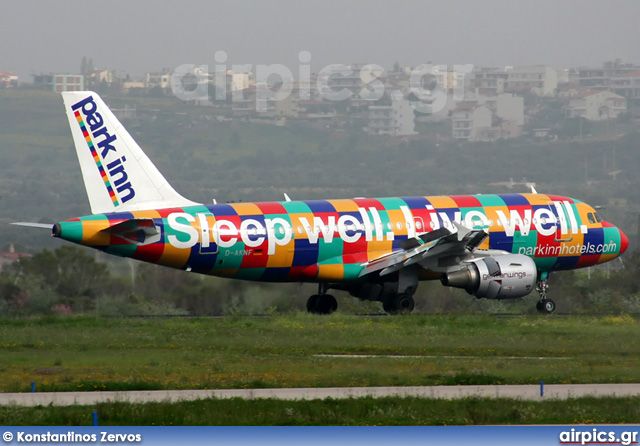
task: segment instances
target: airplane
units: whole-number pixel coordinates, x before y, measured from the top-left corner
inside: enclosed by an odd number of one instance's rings
[[[307,299],[308,312],[327,315],[337,309],[337,300],[328,290],[345,291],[358,299],[382,302],[383,309],[391,314],[412,312],[414,305],[413,296],[421,280],[440,280],[444,286],[459,288],[480,299],[510,299],[523,297],[536,290],[540,297],[535,307],[542,313],[552,313],[557,305],[547,295],[549,273],[582,268],[610,261],[624,253],[629,243],[625,234],[611,223],[604,221],[590,205],[569,197],[536,193],[535,189],[525,194],[399,197],[296,201],[285,195],[285,201],[272,202],[209,204],[192,202],[176,192],[95,92],[64,92],[62,94],[92,214],[51,224],[23,223],[15,224],[49,228],[55,237],[112,254],[201,274],[255,281],[318,283],[318,292]]]

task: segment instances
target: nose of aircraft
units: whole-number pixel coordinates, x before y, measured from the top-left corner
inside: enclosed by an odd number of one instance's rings
[[[627,237],[622,230],[619,229],[621,244],[620,250],[620,254],[622,254],[627,250],[629,243],[629,241]]]

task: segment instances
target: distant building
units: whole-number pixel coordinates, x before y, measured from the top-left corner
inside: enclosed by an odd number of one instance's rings
[[[145,82],[141,81],[127,81],[123,82],[122,87],[123,91],[127,92],[132,89],[144,89],[145,87]]]
[[[318,79],[322,87],[320,94],[324,99],[335,100],[336,95],[349,95],[348,100],[355,105],[368,105],[371,101],[373,97],[367,97],[368,93],[376,94],[375,89],[366,87],[375,82],[383,82],[379,77],[383,74],[382,70],[375,70],[373,65],[370,67],[366,64],[353,64],[345,68],[344,73],[337,69],[332,72],[322,74],[324,75]]]
[[[507,121],[514,121],[517,126],[524,126],[524,99],[520,96],[504,93],[497,96],[495,113],[497,117]]]
[[[494,96],[504,92],[508,77],[506,70],[492,67],[479,67],[472,72],[469,78],[469,85],[471,90],[482,94]]]
[[[277,100],[273,99],[274,114],[276,117],[295,118],[299,117],[299,94],[298,90],[294,88],[289,93],[286,97]],[[281,91],[282,94],[285,94],[285,91]]]
[[[600,67],[595,68],[583,67],[576,69],[572,74],[571,82],[593,90],[609,90],[627,98],[640,98],[640,66],[628,63],[623,63],[621,59],[617,59],[614,61],[606,62]]]
[[[17,87],[19,82],[19,78],[16,74],[9,72],[4,71],[0,71],[0,88],[13,88]]]
[[[255,84],[253,73],[249,72],[243,73],[240,72],[236,73],[228,69],[227,76],[227,91],[232,91],[246,90],[251,86]]]
[[[611,90],[615,93],[630,99],[640,99],[640,69],[626,73],[622,78],[613,78],[611,84]]]
[[[19,252],[16,252],[13,243],[10,247],[8,252],[0,252],[0,272],[7,266],[22,258],[27,258],[31,257],[31,254]]]
[[[581,86],[577,84],[573,83],[568,83],[559,85],[556,96],[562,98],[568,99],[579,95],[585,92],[592,90],[587,87]]]
[[[369,106],[369,123],[367,129],[369,133],[381,135],[402,136],[413,135],[417,133],[415,130],[415,119],[414,110],[409,101],[404,99],[393,100],[391,105],[385,106]]]
[[[242,90],[238,90],[233,92],[231,108],[234,116],[238,117],[249,116],[257,113],[256,106],[257,95],[256,92],[256,86]]]
[[[462,105],[453,110],[452,115],[452,134],[453,138],[470,141],[475,141],[481,128],[490,128],[492,125],[492,114],[490,109],[483,105]]]
[[[39,75],[34,75],[34,86],[46,90],[58,92],[83,91],[85,89],[84,82],[84,76],[77,74],[41,74]]]
[[[291,90],[285,97],[279,97],[280,94],[285,95],[285,91],[272,92],[266,85],[258,85],[242,90],[237,90],[233,92],[231,108],[234,116],[239,117],[258,116],[262,118],[295,118],[299,116],[298,93],[296,89]]]
[[[545,65],[534,66],[514,67],[507,71],[507,91],[516,92],[530,91],[538,96],[554,96],[558,84],[557,79],[557,73],[555,69]]]
[[[582,117],[591,121],[598,121],[616,118],[627,111],[626,98],[612,92],[591,90],[574,96],[570,99],[569,106],[565,107],[565,116],[569,118],[576,117]]]
[[[110,85],[116,80],[113,72],[108,70],[94,70],[89,76],[91,85],[98,85],[104,82]]]
[[[158,86],[164,90],[171,88],[171,73],[167,71],[151,73],[146,73],[144,82],[145,88],[150,89]]]

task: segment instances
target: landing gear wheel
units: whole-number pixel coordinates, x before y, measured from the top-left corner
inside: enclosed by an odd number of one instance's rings
[[[409,294],[400,294],[395,298],[396,310],[400,313],[409,313],[413,310],[415,305],[413,297]]]
[[[313,295],[308,299],[307,304],[307,311],[314,314],[330,314],[336,311],[338,305],[336,300],[334,296],[326,294],[321,295]]]
[[[543,279],[538,281],[536,289],[540,295],[540,299],[536,305],[536,309],[541,313],[546,314],[550,314],[555,311],[556,306],[554,301],[546,297],[547,291],[549,287],[547,283],[548,273],[544,273],[546,274]]]
[[[386,312],[390,314],[409,313],[413,310],[415,305],[413,297],[410,294],[402,293],[395,296],[388,300],[383,302],[383,308]]]
[[[316,312],[316,304],[320,296],[318,295],[313,295],[308,298],[306,306],[307,310],[307,312],[315,314]]]
[[[556,307],[556,305],[554,301],[550,299],[544,299],[537,302],[536,307],[539,312],[546,314],[550,314],[554,312]]]

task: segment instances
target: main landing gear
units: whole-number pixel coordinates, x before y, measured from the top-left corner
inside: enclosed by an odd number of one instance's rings
[[[400,293],[402,294],[393,295],[389,296],[386,300],[383,301],[383,307],[384,311],[390,314],[410,313],[414,308],[415,303],[413,298],[411,294],[407,293]]]
[[[556,305],[554,301],[546,297],[546,292],[548,288],[547,280],[546,279],[538,281],[536,289],[540,295],[540,300],[536,303],[536,308],[540,313],[549,314],[555,311]]]
[[[324,315],[333,313],[338,307],[337,301],[334,296],[325,293],[329,288],[320,283],[318,293],[309,297],[307,301],[307,309],[308,313]]]

